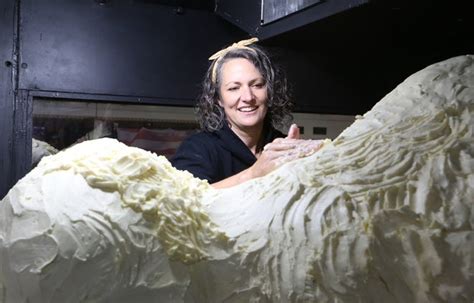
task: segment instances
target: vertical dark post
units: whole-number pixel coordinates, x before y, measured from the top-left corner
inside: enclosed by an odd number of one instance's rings
[[[18,64],[17,59],[17,32],[19,0],[6,0],[0,2],[0,99],[0,199],[4,197],[9,189],[15,181],[14,176],[14,164],[12,160],[13,146],[14,108],[15,98],[15,90],[18,84],[17,73]]]
[[[12,153],[12,163],[15,165],[12,168],[12,174],[13,182],[15,182],[21,178],[30,170],[31,166],[32,140],[32,98],[27,90],[18,90],[15,100],[13,140]]]

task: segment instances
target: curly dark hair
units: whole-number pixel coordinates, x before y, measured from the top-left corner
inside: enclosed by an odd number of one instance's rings
[[[201,129],[210,132],[216,131],[221,129],[226,120],[224,109],[220,106],[218,101],[220,97],[219,92],[219,88],[221,84],[222,65],[230,59],[239,58],[244,58],[252,62],[262,75],[266,84],[268,99],[268,110],[265,119],[266,128],[271,125],[275,128],[279,128],[288,124],[292,119],[291,110],[293,106],[291,100],[286,78],[282,71],[272,63],[267,52],[257,45],[253,44],[243,48],[230,49],[221,59],[215,60],[211,63],[205,75],[202,85],[202,92],[198,100],[196,108],[198,119]],[[215,75],[216,81],[213,81],[212,76],[215,63]]]

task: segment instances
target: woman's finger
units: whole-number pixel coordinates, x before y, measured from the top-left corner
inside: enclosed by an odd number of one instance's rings
[[[272,150],[276,151],[294,149],[302,149],[309,148],[317,150],[322,146],[323,140],[315,140],[287,139],[283,139],[279,138],[281,139],[277,139],[270,143],[264,146],[264,150]]]
[[[289,139],[299,139],[300,137],[300,132],[299,128],[296,124],[292,124],[289,129],[288,134],[286,138]]]

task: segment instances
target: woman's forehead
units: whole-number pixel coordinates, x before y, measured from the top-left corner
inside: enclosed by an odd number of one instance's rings
[[[221,70],[221,78],[223,81],[242,80],[249,79],[262,78],[262,74],[258,68],[250,61],[244,58],[233,58],[223,63]]]

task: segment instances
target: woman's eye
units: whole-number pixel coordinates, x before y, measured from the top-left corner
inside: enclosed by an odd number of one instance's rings
[[[254,87],[258,88],[262,88],[266,85],[263,83],[257,83],[253,85],[255,86]]]
[[[227,89],[230,91],[234,91],[238,89],[238,87],[231,87]]]

